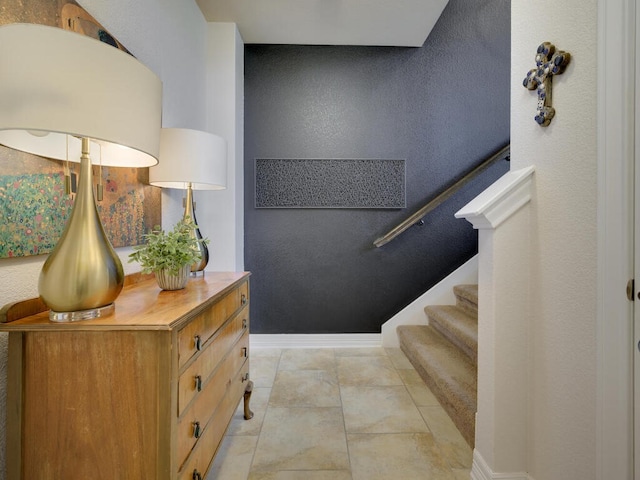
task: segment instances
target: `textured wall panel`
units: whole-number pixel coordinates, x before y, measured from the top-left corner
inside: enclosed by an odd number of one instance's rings
[[[256,159],[255,172],[255,208],[405,208],[405,160],[356,159]]]

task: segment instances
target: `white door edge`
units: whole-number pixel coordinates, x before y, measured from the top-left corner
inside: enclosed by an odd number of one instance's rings
[[[634,276],[633,254],[634,150],[634,114],[638,110],[628,98],[636,90],[635,79],[636,27],[635,8],[636,0],[609,0],[598,2],[599,16],[597,65],[598,71],[598,263],[597,368],[596,479],[634,479],[633,384],[632,344],[633,332],[633,303],[626,299],[625,288],[627,281]],[[640,276],[636,276],[636,283],[640,285]]]

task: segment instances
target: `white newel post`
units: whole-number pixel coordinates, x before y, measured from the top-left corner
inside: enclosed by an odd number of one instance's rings
[[[513,480],[527,479],[527,403],[529,376],[527,340],[530,310],[529,306],[530,248],[530,214],[528,205],[533,189],[534,167],[529,167],[515,171],[510,171],[454,215],[466,219],[479,231],[478,280],[479,289],[478,306],[478,399],[474,455],[471,479],[478,480],[506,479]]]

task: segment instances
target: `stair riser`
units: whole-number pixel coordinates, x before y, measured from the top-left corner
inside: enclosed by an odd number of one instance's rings
[[[474,317],[457,306],[427,306],[424,310],[429,320],[429,324],[466,355],[475,364],[477,364],[477,317]],[[474,332],[468,331],[472,325]]]
[[[478,314],[478,305],[471,300],[467,298],[460,296],[456,295],[456,305],[468,314],[477,318]]]
[[[430,325],[444,336],[453,344],[461,350],[473,363],[477,365],[477,344],[474,349],[474,347],[468,345],[461,340],[452,332],[448,329],[446,325],[442,325],[437,319],[433,317],[429,317],[429,325]]]
[[[478,289],[477,285],[457,285],[453,287],[453,292],[456,298],[456,304],[462,309],[472,316],[477,318],[478,312]]]

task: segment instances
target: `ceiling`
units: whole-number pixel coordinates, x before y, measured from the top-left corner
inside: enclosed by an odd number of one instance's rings
[[[422,46],[449,0],[195,0],[208,22],[231,22],[236,23],[244,42],[249,44],[355,45],[396,46]]]

